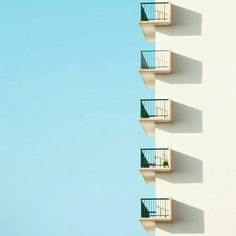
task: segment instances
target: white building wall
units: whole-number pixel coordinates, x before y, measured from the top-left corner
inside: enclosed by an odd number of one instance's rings
[[[157,197],[171,197],[174,201],[173,208],[174,222],[158,224],[156,228],[156,236],[179,235],[236,236],[236,156],[235,152],[236,140],[236,16],[236,0],[231,0],[222,2],[210,0],[173,0],[172,16],[173,22],[172,26],[160,28],[156,34],[156,49],[172,49],[172,74],[158,77],[155,87],[156,98],[171,98],[173,102],[173,116],[174,122],[170,124],[164,124],[157,126],[155,138],[157,147],[171,147],[173,151],[173,165],[175,169],[172,173],[158,174],[156,181],[156,191]]]

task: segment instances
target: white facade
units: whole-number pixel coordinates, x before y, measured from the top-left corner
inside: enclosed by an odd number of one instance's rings
[[[155,49],[170,49],[172,53],[172,74],[156,75],[155,86],[155,98],[172,98],[172,123],[158,124],[155,130],[155,137],[156,147],[170,147],[172,151],[172,165],[173,171],[169,173],[158,173],[156,179],[156,197],[169,197],[173,199],[173,222],[165,223],[156,223],[156,235],[160,236],[179,235],[236,236],[236,157],[234,153],[234,147],[236,140],[236,34],[235,17],[236,1],[232,0],[225,2],[194,0],[172,0],[172,26],[157,27],[155,37]]]

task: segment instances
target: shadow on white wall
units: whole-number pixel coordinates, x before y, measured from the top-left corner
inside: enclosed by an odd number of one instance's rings
[[[185,36],[190,35],[188,36],[195,35],[201,35],[202,31],[202,16],[200,13],[184,8],[177,6],[172,4],[172,23],[171,27],[163,27],[157,30],[160,32],[171,36]]]
[[[179,54],[172,52],[172,73],[170,74],[162,75],[158,75],[158,80],[171,84],[198,84],[202,83],[202,62]]]
[[[203,183],[203,167],[202,160],[197,159],[193,157],[174,150],[172,150],[172,164],[173,172],[169,173],[162,173],[158,175],[158,178],[172,183]]]
[[[175,200],[173,200],[173,222],[165,224],[157,224],[157,228],[159,228],[165,231],[169,232],[173,234],[181,234],[194,233],[203,234],[205,230],[204,221],[204,214],[203,210],[194,207]]]
[[[201,133],[202,131],[202,111],[192,107],[173,101],[172,102],[172,123],[164,124],[158,124],[157,129],[159,129],[172,133]]]

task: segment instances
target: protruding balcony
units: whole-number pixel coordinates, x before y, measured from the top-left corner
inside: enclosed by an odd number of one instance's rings
[[[141,3],[141,18],[140,25],[147,41],[154,41],[155,39],[155,32],[157,27],[162,27],[171,25],[171,4],[168,0],[167,2],[159,2]]]
[[[146,149],[141,149],[141,166],[140,171],[144,178],[147,183],[151,183],[155,182],[155,178],[157,174],[158,173],[162,173],[171,172],[171,150],[168,148],[144,148]]]
[[[160,223],[171,222],[172,220],[172,200],[169,198],[142,198],[141,201],[141,216],[140,221],[144,227],[148,232],[154,232],[155,230],[156,224]]]
[[[155,79],[158,78],[158,74],[167,74],[171,73],[171,51],[169,50],[147,50],[145,51],[141,51],[141,66],[140,73],[144,81],[145,85],[149,88],[154,88],[155,84]]]
[[[166,123],[171,122],[171,100],[169,99],[141,99],[140,102],[141,115],[140,122],[143,127],[146,134],[150,136],[154,136],[155,134],[155,129],[157,124]]]

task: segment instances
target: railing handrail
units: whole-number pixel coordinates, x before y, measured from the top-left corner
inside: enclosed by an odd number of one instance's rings
[[[167,98],[165,99],[140,99],[140,102],[147,101],[166,101],[171,100]]]
[[[157,50],[141,50],[141,53],[146,52],[159,52],[166,51],[166,52],[170,50],[166,49],[159,49]]]
[[[143,200],[170,200],[170,198],[141,198],[141,202]]]
[[[140,150],[142,151],[143,150],[169,150],[169,148],[141,148]]]
[[[152,5],[156,4],[168,4],[171,2],[166,1],[164,2],[143,2],[139,4],[143,5],[154,4]]]

